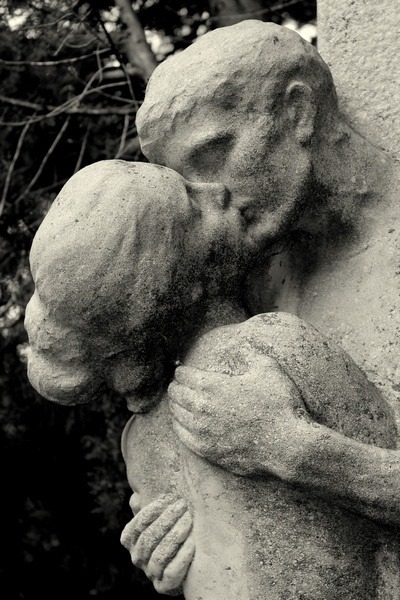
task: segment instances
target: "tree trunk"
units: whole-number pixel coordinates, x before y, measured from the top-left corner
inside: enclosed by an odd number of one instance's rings
[[[130,64],[139,68],[143,74],[143,78],[147,81],[158,64],[155,56],[149,44],[146,39],[144,30],[137,16],[134,11],[130,0],[115,0],[115,4],[119,8],[121,20],[127,28],[127,37],[125,51]]]

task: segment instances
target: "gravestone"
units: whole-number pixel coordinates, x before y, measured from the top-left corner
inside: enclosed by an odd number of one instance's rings
[[[135,564],[144,569],[158,591],[173,595],[182,591],[188,600],[296,600],[394,600],[400,598],[398,525],[399,469],[397,433],[400,310],[399,287],[400,226],[398,166],[392,157],[395,108],[380,114],[388,129],[377,143],[367,115],[369,86],[351,91],[354,80],[330,53],[332,68],[348,79],[338,91],[346,116],[339,109],[331,73],[316,51],[293,32],[272,24],[250,21],[212,32],[155,70],[136,124],[149,165],[105,160],[80,171],[63,189],[38,232],[30,255],[36,290],[26,312],[30,344],[29,375],[37,390],[50,399],[65,404],[94,400],[104,387],[123,393],[133,414],[123,433],[122,448],[133,493],[131,503],[134,516],[121,537]],[[336,44],[324,21],[322,48]],[[376,121],[384,100],[371,101],[372,121]],[[326,5],[327,22],[337,14]],[[366,3],[350,2],[352,12]]]
[[[383,0],[378,3],[371,0],[338,0],[334,2],[327,0],[318,0],[318,49],[331,69],[340,97],[343,109],[349,116],[354,127],[369,138],[375,144],[400,158],[399,126],[400,120],[400,107],[399,103],[400,91],[400,13],[397,2],[390,0]]]

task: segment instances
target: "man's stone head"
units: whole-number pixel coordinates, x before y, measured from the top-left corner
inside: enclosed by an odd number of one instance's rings
[[[291,30],[272,24],[251,20],[210,32],[195,42],[191,47],[169,59],[157,68],[150,80],[144,103],[138,114],[137,125],[143,151],[150,161],[173,168],[191,181],[217,181],[226,185],[232,195],[232,201],[241,210],[247,223],[255,228],[262,212],[268,211],[270,235],[290,219],[311,170],[312,150],[337,118],[338,113],[335,89],[329,69],[313,46]]]

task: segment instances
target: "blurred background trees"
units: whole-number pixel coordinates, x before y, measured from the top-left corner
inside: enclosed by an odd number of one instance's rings
[[[72,174],[90,163],[104,159],[143,160],[135,128],[135,114],[143,98],[147,80],[158,63],[187,47],[199,36],[216,27],[228,25],[251,17],[292,27],[315,43],[316,0],[214,0],[184,3],[179,0],[114,0],[31,0],[0,0],[0,344],[1,356],[0,379],[0,438],[3,472],[2,540],[6,554],[0,565],[3,598],[11,599],[92,598],[123,600],[127,598],[159,598],[145,578],[131,565],[128,553],[119,544],[120,531],[131,516],[128,504],[129,492],[119,448],[120,433],[129,416],[123,400],[106,395],[96,405],[70,408],[53,405],[34,392],[26,377],[27,340],[23,325],[24,308],[32,292],[28,256],[33,236],[57,193]]]

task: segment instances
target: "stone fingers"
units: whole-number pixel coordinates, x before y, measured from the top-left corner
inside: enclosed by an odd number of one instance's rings
[[[140,496],[138,493],[134,492],[131,496],[129,500],[129,505],[131,509],[134,516],[136,516],[140,511]]]
[[[130,551],[132,545],[134,545],[144,530],[159,517],[162,513],[171,503],[171,497],[167,496],[163,496],[142,509],[138,513],[125,527],[121,535],[121,544]]]
[[[211,410],[210,401],[207,392],[193,390],[186,386],[173,381],[169,386],[168,391],[171,408],[178,406],[187,411],[188,416],[192,413],[196,418],[199,416],[209,416],[213,411]]]
[[[170,404],[176,404],[183,407],[187,410],[195,409],[195,403],[191,395],[190,398],[187,392],[188,388],[185,386],[174,381],[170,383],[168,390],[168,395],[170,400]]]
[[[184,366],[180,366],[175,370],[174,377],[177,383],[193,391],[204,392],[208,392],[214,394],[218,393],[221,386],[226,384],[230,379],[238,376],[225,373],[220,373],[212,371],[203,371],[192,367]]]
[[[171,400],[170,405],[170,410],[175,420],[179,422],[182,426],[190,430],[196,430],[196,423],[198,423],[198,416],[188,409],[183,405],[178,402]]]
[[[161,580],[164,571],[166,567],[176,555],[182,545],[187,539],[192,528],[192,516],[187,510],[160,542],[153,552],[145,570],[146,575],[152,580]]]
[[[195,547],[193,539],[190,536],[184,543],[178,551],[176,555],[166,567],[163,573],[161,580],[154,580],[153,584],[157,592],[162,594],[177,595],[181,590],[182,585],[192,561],[195,553]]]
[[[132,562],[137,566],[142,567],[148,563],[152,554],[160,542],[187,510],[187,506],[185,500],[179,500],[166,508],[160,516],[153,522],[141,533],[136,542],[130,549]]]
[[[194,453],[202,457],[207,458],[207,445],[197,437],[196,437],[177,421],[175,419],[173,422],[173,428],[175,432],[185,446]]]
[[[196,395],[194,395],[192,390],[185,385],[172,380],[168,388],[168,393],[171,403],[177,404],[189,411],[197,411],[196,402]]]
[[[208,375],[212,373],[202,371],[193,367],[184,366],[180,366],[175,370],[174,377],[177,382],[190,388],[197,389],[205,389],[209,380]]]

